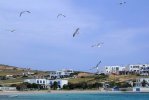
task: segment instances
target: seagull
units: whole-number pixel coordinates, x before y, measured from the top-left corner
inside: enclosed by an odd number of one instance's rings
[[[122,5],[127,3],[126,2],[121,2],[118,4]]]
[[[101,45],[105,43],[102,42],[91,46],[92,47],[101,47]]]
[[[58,19],[60,16],[67,17],[63,14],[58,14],[57,17]]]
[[[98,74],[99,72],[99,66],[101,62],[102,61],[99,61],[96,66],[91,69],[95,69],[96,68]]]
[[[76,34],[79,34],[79,28],[77,28],[73,34],[73,36],[74,38]]]
[[[99,61],[95,68],[97,68],[101,62],[102,61]]]
[[[98,67],[101,62],[100,60],[97,65],[91,69],[96,69],[94,68],[98,69]]]
[[[10,30],[10,32],[15,32],[17,30]]]
[[[29,11],[22,11],[21,13],[20,11],[20,16],[21,18],[22,14],[27,13],[25,12],[30,13],[32,12]]]
[[[12,30],[8,30],[6,31],[14,32],[17,30],[13,29]]]

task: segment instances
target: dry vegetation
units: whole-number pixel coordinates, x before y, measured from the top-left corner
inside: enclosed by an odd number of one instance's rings
[[[83,76],[85,77],[75,78],[69,79],[69,82],[74,84],[77,83],[87,82],[88,84],[92,83],[101,82],[109,82],[113,81],[118,82],[122,82],[131,80],[132,81],[136,80],[136,78],[144,77],[145,78],[149,78],[149,76],[144,76],[130,75],[111,75],[107,76],[97,75],[93,75],[91,76],[86,76],[88,77]]]

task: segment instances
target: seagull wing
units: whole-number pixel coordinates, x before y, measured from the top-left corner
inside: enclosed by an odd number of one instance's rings
[[[11,32],[17,31],[14,29],[7,29],[9,30],[5,30]]]
[[[58,14],[57,17],[58,18],[61,16],[66,17],[66,16],[62,14]]]
[[[100,60],[96,66],[96,69],[98,67],[101,62]]]
[[[73,34],[73,36],[74,38],[77,33],[78,35],[79,28],[77,28]]]
[[[98,42],[97,47],[101,47],[101,43],[99,43]]]
[[[73,37],[75,37],[75,33],[74,32]]]
[[[15,29],[13,30],[10,31],[12,32],[17,31]]]
[[[66,17],[64,14],[63,17]]]
[[[23,10],[21,13],[20,11],[20,18],[24,12]]]
[[[61,14],[58,14],[57,17],[58,19]]]
[[[96,66],[91,68],[90,70],[95,69],[95,67],[98,71],[98,67],[101,62],[100,60]]]
[[[26,12],[31,13],[30,11],[26,11]]]
[[[105,43],[102,42],[100,43],[99,44],[98,42],[97,47],[101,47],[101,45]]]
[[[20,11],[20,16],[21,18],[22,14],[26,13],[24,12],[31,13],[30,11],[22,11],[21,13]]]

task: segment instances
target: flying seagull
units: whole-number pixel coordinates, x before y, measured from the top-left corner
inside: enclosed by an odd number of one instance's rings
[[[73,36],[74,38],[76,34],[79,34],[79,28],[77,28],[73,34]]]
[[[121,2],[118,4],[122,5],[127,3],[126,2]]]
[[[99,66],[101,62],[102,61],[99,61],[96,66],[91,69],[96,69],[98,74],[99,72]]]
[[[8,30],[6,31],[14,32],[17,30],[13,29],[12,30]]]
[[[102,42],[91,46],[92,47],[101,47],[101,45],[105,43]]]
[[[99,61],[95,68],[99,67],[99,64],[102,62],[100,61]]]
[[[58,19],[60,16],[67,17],[63,14],[58,14],[57,17]]]
[[[29,11],[24,11],[20,12],[20,16],[21,18],[22,14],[27,13],[32,13]]]
[[[102,62],[100,60],[95,67],[92,67],[92,69],[98,68],[100,63]]]

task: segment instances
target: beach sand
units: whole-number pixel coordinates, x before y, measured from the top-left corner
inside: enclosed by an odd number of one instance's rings
[[[13,94],[41,94],[44,93],[42,94],[46,93],[55,94],[59,93],[57,94],[62,93],[97,93],[101,91],[98,90],[52,90],[48,91],[0,91],[0,95],[4,95]]]
[[[14,95],[29,94],[43,94],[47,93],[52,94],[62,94],[60,93],[64,94],[62,93],[68,93],[66,94],[71,93],[71,94],[74,93],[119,93],[122,91],[107,91],[93,90],[54,90],[46,91],[48,90],[44,91],[0,91],[0,95]]]

